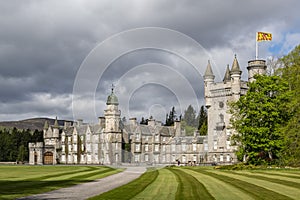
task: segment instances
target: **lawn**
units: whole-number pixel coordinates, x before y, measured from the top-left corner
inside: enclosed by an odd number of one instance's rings
[[[174,199],[239,199],[299,199],[300,193],[300,170],[291,170],[277,169],[230,171],[232,170],[219,170],[208,167],[168,167],[160,169],[154,170],[149,170],[139,178],[133,181],[128,184],[102,194],[92,198],[93,199]]]
[[[300,193],[300,169],[286,169],[236,170],[225,170],[215,169],[211,167],[166,167],[159,169],[149,168],[143,175],[127,184],[91,198],[92,199],[135,199],[133,200],[145,199],[235,199],[299,199]],[[99,166],[16,166],[0,166],[0,199],[13,199],[24,196],[45,192],[63,187],[67,187],[72,185],[89,181],[107,176],[122,171],[107,167]]]
[[[80,183],[86,182],[105,177],[121,171],[112,168],[100,166],[26,166],[14,165],[10,166],[0,165],[0,199],[13,199],[34,194],[41,193],[61,188],[66,187]]]

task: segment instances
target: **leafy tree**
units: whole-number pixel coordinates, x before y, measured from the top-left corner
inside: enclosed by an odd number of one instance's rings
[[[283,67],[280,71],[282,78],[288,82],[290,92],[292,97],[290,102],[288,106],[288,109],[292,116],[291,117],[287,124],[282,130],[285,134],[284,140],[285,144],[282,153],[282,159],[284,162],[284,164],[290,165],[294,165],[299,166],[300,164],[300,105],[300,45],[297,45],[294,50],[279,60],[283,63]]]
[[[256,81],[249,83],[249,89],[246,95],[241,97],[237,102],[231,104],[231,111],[232,115],[231,122],[237,133],[232,138],[235,144],[239,144],[237,155],[240,159],[245,155],[249,164],[261,164],[272,163],[278,159],[283,148],[283,140],[282,142],[283,135],[280,129],[288,120],[290,116],[290,114],[287,109],[287,104],[289,101],[290,95],[288,91],[288,83],[278,76],[268,76],[256,75],[255,77]]]

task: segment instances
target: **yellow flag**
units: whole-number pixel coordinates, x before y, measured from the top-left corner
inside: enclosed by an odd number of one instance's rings
[[[270,33],[261,32],[257,32],[257,39],[256,37],[257,42],[264,41],[271,41],[272,39],[272,34]]]

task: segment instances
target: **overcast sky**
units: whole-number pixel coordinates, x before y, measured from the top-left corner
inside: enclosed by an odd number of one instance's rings
[[[262,0],[242,1],[238,0],[182,1],[142,0],[126,1],[44,0],[11,0],[7,1],[1,0],[0,6],[0,121],[22,119],[36,117],[56,117],[63,119],[81,118],[89,122],[96,121],[96,116],[102,116],[106,100],[111,91],[111,84],[115,84],[115,93],[119,98],[120,108],[125,118],[136,117],[140,119],[143,115],[146,119],[151,115],[161,121],[173,105],[179,115],[190,103],[198,110],[203,103],[203,74],[208,60],[211,60],[217,82],[222,80],[227,63],[231,65],[235,54],[243,71],[242,79],[247,80],[246,66],[248,61],[255,58],[255,34],[258,30],[273,33],[273,41],[259,43],[259,58],[266,59],[271,56],[280,57],[294,48],[300,42],[300,0]],[[201,48],[192,47],[191,39],[197,42]],[[105,65],[104,58],[113,58]],[[143,43],[142,48],[138,48],[137,42]],[[74,95],[77,87],[81,89]],[[88,65],[94,65],[90,69]]]

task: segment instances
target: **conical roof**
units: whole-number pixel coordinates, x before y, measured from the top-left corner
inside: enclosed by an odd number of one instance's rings
[[[54,127],[55,128],[59,128],[57,117],[56,118],[54,124],[53,128]]]
[[[49,128],[49,125],[47,119],[44,124],[44,128],[45,130]]]
[[[230,73],[229,65],[228,64],[226,70],[223,80],[224,84],[225,83],[231,80]]]
[[[113,87],[110,95],[109,95],[107,99],[107,103],[105,104],[110,105],[119,105],[117,96],[115,95],[113,91],[114,90]]]
[[[208,62],[204,76],[204,78],[214,78],[215,77],[213,73],[211,65],[209,59]]]
[[[237,72],[241,73],[240,66],[239,68],[239,63],[238,63],[236,55],[235,56],[232,66],[231,71],[233,73]]]

